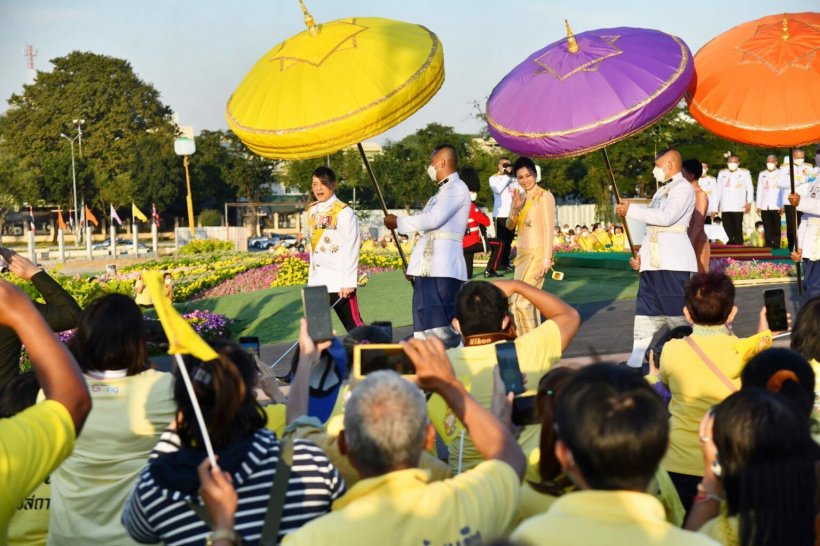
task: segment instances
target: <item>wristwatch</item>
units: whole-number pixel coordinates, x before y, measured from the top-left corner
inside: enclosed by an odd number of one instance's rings
[[[235,531],[227,529],[220,529],[222,530],[215,531],[206,536],[206,546],[213,546],[216,541],[221,540],[225,540],[229,541],[235,545],[241,544],[241,541]]]

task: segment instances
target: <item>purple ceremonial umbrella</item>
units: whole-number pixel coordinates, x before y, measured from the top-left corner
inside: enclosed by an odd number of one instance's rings
[[[623,27],[588,31],[574,36],[567,25],[568,37],[553,43],[534,53],[508,73],[495,87],[487,102],[487,116],[490,132],[500,145],[518,154],[544,158],[570,157],[596,150],[636,133],[659,119],[677,104],[690,84],[694,71],[692,53],[681,39],[656,30]]]

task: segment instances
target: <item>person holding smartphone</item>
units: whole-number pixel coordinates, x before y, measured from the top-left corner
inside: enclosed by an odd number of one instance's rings
[[[364,324],[360,312],[356,293],[360,247],[359,223],[352,209],[336,197],[335,190],[337,179],[333,170],[327,167],[319,167],[313,171],[311,189],[317,200],[308,207],[308,236],[310,240],[310,262],[308,286],[327,286],[331,305],[335,305],[334,310],[347,331]]]

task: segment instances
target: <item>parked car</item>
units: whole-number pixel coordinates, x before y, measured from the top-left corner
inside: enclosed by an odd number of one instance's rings
[[[296,237],[292,235],[282,234],[270,234],[272,235],[261,237],[253,237],[248,240],[248,246],[254,248],[267,249],[271,249],[281,242],[284,242],[287,248],[300,245]]]
[[[120,251],[120,254],[125,254],[133,248],[133,241],[119,238],[117,240],[117,247]],[[110,238],[92,245],[92,250],[109,250],[110,255],[110,245],[111,243]],[[138,242],[137,247],[138,250],[146,250],[148,247],[142,243]]]

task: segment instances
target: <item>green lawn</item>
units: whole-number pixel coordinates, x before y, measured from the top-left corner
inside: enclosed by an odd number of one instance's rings
[[[258,336],[262,344],[281,343],[296,339],[298,332],[298,320],[302,315],[300,287],[282,287],[185,303],[177,306],[184,313],[198,308],[224,314],[239,321],[235,336]],[[547,280],[544,288],[573,304],[634,298],[637,290],[637,275],[633,272],[590,268],[564,267],[559,269],[565,273],[564,281]],[[394,271],[373,275],[367,285],[359,290],[360,305],[364,321],[389,320],[397,327],[412,324],[411,302],[413,290],[400,271]],[[343,331],[343,327],[333,312],[332,315],[336,331]],[[483,270],[479,265],[476,269],[477,275]]]

